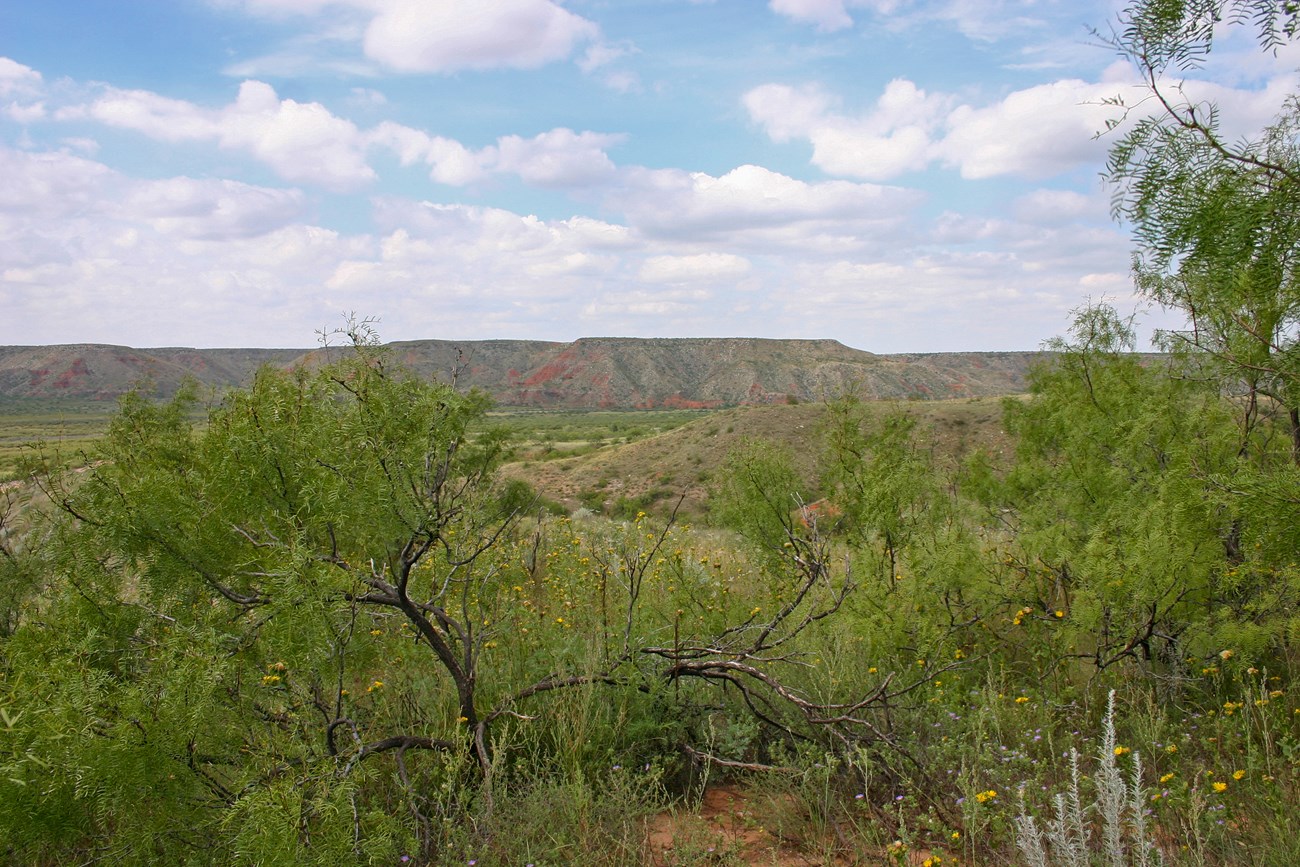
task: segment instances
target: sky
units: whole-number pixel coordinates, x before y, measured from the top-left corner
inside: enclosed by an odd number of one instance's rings
[[[1029,350],[1068,329],[1072,311],[1091,300],[1143,312],[1130,278],[1131,237],[1110,215],[1111,190],[1100,177],[1113,135],[1097,136],[1119,112],[1107,99],[1140,100],[1134,71],[1102,42],[1124,4],[1116,0],[193,0],[8,0],[0,5],[0,344],[108,343],[141,347],[308,347],[352,316],[374,319],[382,340],[574,339],[591,336],[829,338],[876,353]],[[1229,132],[1258,130],[1297,87],[1298,55],[1266,56],[1247,37],[1222,44],[1187,93],[1220,102]],[[1142,329],[1176,322],[1151,310]]]

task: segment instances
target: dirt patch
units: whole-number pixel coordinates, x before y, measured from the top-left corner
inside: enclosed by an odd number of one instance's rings
[[[849,863],[801,840],[784,838],[768,826],[771,812],[781,806],[768,803],[768,799],[752,799],[750,795],[733,786],[726,785],[708,789],[697,811],[677,810],[660,814],[648,821],[646,832],[648,862],[656,867],[684,867],[688,865],[768,865],[772,867],[809,867]]]

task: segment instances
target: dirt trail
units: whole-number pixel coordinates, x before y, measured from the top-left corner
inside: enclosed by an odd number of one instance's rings
[[[647,825],[647,847],[651,863],[657,867],[682,867],[688,865],[727,864],[767,865],[771,867],[814,867],[820,865],[849,863],[838,859],[828,861],[825,855],[808,855],[802,840],[782,839],[768,827],[771,811],[781,806],[760,800],[756,805],[748,794],[733,786],[720,786],[707,791],[697,811],[690,813],[676,811],[663,813],[652,818]]]

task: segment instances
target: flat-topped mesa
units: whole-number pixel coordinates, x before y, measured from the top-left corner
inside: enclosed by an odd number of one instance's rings
[[[589,337],[567,342],[524,340],[414,340],[388,344],[397,361],[420,377],[449,380],[485,391],[505,406],[566,409],[701,408],[820,400],[852,392],[870,398],[953,398],[1023,392],[1029,367],[1044,356],[1037,352],[956,353],[880,355],[849,347],[833,339]],[[145,380],[159,396],[171,396],[187,377],[218,390],[247,384],[263,363],[280,367],[314,363],[333,349],[147,349],[91,344],[0,347],[0,398],[50,398],[113,399]]]

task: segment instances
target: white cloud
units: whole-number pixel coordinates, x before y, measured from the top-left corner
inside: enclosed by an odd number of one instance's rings
[[[931,13],[932,17],[952,24],[961,34],[975,41],[992,42],[1012,36],[1022,39],[1045,26],[1045,21],[1031,13],[1043,11],[1036,0],[949,0],[938,9]]]
[[[742,99],[751,117],[775,142],[804,139],[813,145],[812,163],[831,174],[881,180],[924,169],[937,161],[955,168],[967,179],[1011,174],[1045,177],[1103,157],[1106,145],[1093,138],[1118,111],[1100,103],[1121,88],[1116,82],[1092,83],[1069,79],[1017,90],[985,106],[959,105],[951,94],[928,94],[909,81],[898,78],[887,85],[871,111],[857,118],[833,112],[834,100],[818,88],[767,84],[749,91]]]
[[[429,134],[403,125],[385,121],[367,135],[369,145],[384,147],[394,152],[403,166],[423,163],[429,166],[431,179],[439,183],[460,186],[476,182],[487,175],[486,160],[483,152],[473,152],[455,140]]]
[[[1017,199],[1012,207],[1015,215],[1021,222],[1040,225],[1057,225],[1082,218],[1105,219],[1107,215],[1104,199],[1097,196],[1086,196],[1080,193],[1068,190],[1038,189]]]
[[[750,243],[806,244],[814,234],[833,241],[837,230],[866,235],[869,227],[897,220],[919,201],[919,194],[897,188],[840,181],[806,183],[758,166],[743,165],[720,177],[674,170],[629,169],[625,174],[624,188],[612,196],[611,204],[623,210],[631,226],[653,237],[684,238],[707,241],[725,237],[750,239]]]
[[[47,112],[43,101],[22,105],[13,102],[4,108],[4,114],[17,123],[22,124],[28,124],[45,119]]]
[[[432,181],[459,186],[474,183],[493,173],[515,174],[528,184],[551,188],[585,187],[611,178],[617,169],[604,150],[625,140],[625,136],[556,128],[529,138],[513,135],[501,136],[494,145],[474,151],[453,140],[385,120],[367,132],[318,104],[280,98],[269,84],[248,80],[241,85],[236,101],[217,110],[143,91],[110,89],[86,109],[90,117],[112,126],[130,129],[166,142],[211,141],[226,149],[246,153],[274,169],[282,177],[293,182],[317,184],[332,190],[355,190],[377,177],[366,159],[370,147],[390,149],[403,165],[426,164]]]
[[[291,99],[280,99],[270,84],[248,80],[241,85],[235,102],[216,110],[145,91],[111,89],[88,108],[91,116],[104,123],[134,130],[161,141],[214,141],[224,148],[244,152],[267,164],[286,180],[319,184],[331,189],[353,189],[372,180],[376,176],[364,158],[365,141],[355,124],[336,116],[319,103],[301,103]]]
[[[628,42],[613,44],[601,42],[591,44],[578,62],[578,66],[584,73],[597,76],[604,86],[619,93],[639,92],[642,88],[640,77],[634,72],[624,69],[612,69],[610,65],[624,57],[639,53],[635,46]]]
[[[276,190],[230,181],[178,177],[152,181],[134,180],[94,161],[66,153],[30,153],[0,148],[0,174],[11,181],[0,186],[0,232],[9,242],[0,247],[0,302],[15,322],[0,337],[6,342],[58,342],[92,340],[146,346],[177,342],[178,336],[203,331],[225,345],[284,344],[286,327],[293,328],[291,346],[311,339],[299,330],[303,321],[319,322],[324,308],[315,293],[328,274],[321,266],[360,251],[357,241],[326,230],[291,223],[300,216],[302,197],[297,191]]]
[[[675,256],[667,255],[650,257],[643,263],[638,272],[639,279],[651,283],[665,283],[669,284],[731,280],[744,276],[751,270],[751,264],[747,258],[725,253],[707,253],[685,256]]]
[[[568,339],[585,334],[750,334],[758,336],[832,336],[867,349],[1031,347],[1040,336],[1061,330],[1082,291],[1113,290],[1127,267],[1127,246],[1117,229],[1093,218],[1098,205],[1062,191],[1037,190],[1017,207],[1067,211],[1078,218],[1048,225],[951,213],[931,222],[910,211],[913,193],[842,181],[811,184],[747,165],[720,176],[639,169],[619,174],[636,197],[626,225],[585,217],[549,221],[497,208],[383,198],[373,206],[377,234],[347,234],[303,223],[304,195],[218,179],[135,180],[70,153],[37,154],[0,149],[0,174],[16,182],[0,186],[0,234],[12,241],[0,250],[0,301],[11,314],[0,342],[96,340],[135,344],[310,345],[312,330],[351,309],[381,316],[385,338],[518,336]]]
[[[364,108],[384,106],[388,103],[386,96],[381,92],[372,88],[358,87],[353,87],[350,91],[349,103]]]
[[[172,239],[213,240],[256,237],[282,228],[301,216],[306,201],[301,191],[269,188],[229,180],[176,177],[154,180],[139,180],[126,177],[100,163],[65,152],[33,153],[0,148],[0,173],[12,181],[0,188],[0,212],[16,220],[10,226],[28,232],[39,230],[28,238],[59,236],[59,223],[75,224],[86,220],[101,220],[118,228],[102,234],[115,235],[121,227],[146,228]]]
[[[177,178],[140,182],[122,204],[123,213],[135,221],[146,222],[160,233],[200,240],[217,240],[255,237],[281,228],[300,216],[304,208],[304,196],[300,191],[264,188],[229,180]]]
[[[95,140],[87,137],[68,137],[60,140],[60,143],[70,150],[75,151],[91,156],[95,155],[99,151],[100,147],[99,143]]]
[[[599,38],[599,28],[592,21],[570,12],[552,0],[496,0],[471,4],[460,0],[244,0],[239,5],[252,14],[281,18],[293,16],[360,16],[365,23],[359,39],[366,57],[398,72],[448,72],[469,69],[514,68],[530,69],[570,57],[579,45]]]
[[[1109,120],[1119,120],[1124,110],[1107,102],[1119,97],[1132,107],[1129,121],[1159,110],[1125,63],[1110,65],[1095,81],[1060,79],[1013,91],[982,104],[969,99],[960,103],[956,94],[928,93],[904,78],[887,83],[873,107],[859,116],[839,112],[838,100],[816,85],[764,84],[745,93],[741,100],[750,118],[776,143],[804,140],[812,145],[811,163],[832,175],[882,181],[938,163],[957,170],[963,178],[978,179],[1009,175],[1043,179],[1103,159],[1112,139],[1097,137]],[[1253,86],[1236,88],[1206,81],[1162,82],[1168,96],[1177,100],[1207,101],[1217,104],[1225,138],[1236,139],[1268,125],[1281,103],[1300,86],[1300,74],[1274,67],[1275,76]]]
[[[590,45],[577,64],[584,73],[590,73],[607,65],[622,57],[636,53],[636,49],[629,43],[612,44],[603,42],[597,42]]]
[[[813,146],[812,163],[829,173],[875,180],[889,179],[905,172],[923,169],[932,157],[932,133],[938,126],[952,101],[950,96],[930,95],[906,79],[895,79],[887,84],[872,111],[865,116],[853,118],[832,112],[834,101],[817,87],[794,88],[775,84],[764,85],[747,92],[742,100],[752,120],[762,125],[773,140],[783,142],[796,138],[807,139]]]
[[[109,88],[106,94],[89,106],[89,114],[95,119],[112,126],[132,129],[155,139],[171,142],[216,138],[219,131],[215,112],[205,110],[188,101],[171,99],[149,91]]]
[[[44,91],[44,84],[41,74],[32,68],[6,57],[0,56],[0,99],[7,99],[0,103],[0,117],[6,117],[22,126],[46,119],[48,113],[44,102],[37,99]]]
[[[430,177],[436,182],[459,186],[475,183],[494,173],[515,174],[527,184],[548,188],[573,188],[593,185],[613,176],[617,169],[603,149],[623,142],[625,136],[584,131],[580,133],[564,128],[557,128],[526,139],[516,135],[501,136],[494,145],[472,151],[458,142],[398,124],[384,121],[366,136],[369,144],[392,149],[404,166],[423,162],[430,167]]]
[[[318,103],[300,103],[290,99],[279,99],[271,85],[248,80],[242,84],[236,104],[223,111],[220,126],[220,139],[223,146],[247,150],[272,167],[285,179],[301,182],[313,182],[336,188],[353,188],[373,179],[375,174],[365,161],[358,129],[351,122],[335,116]]]
[[[982,107],[958,106],[947,119],[947,133],[936,151],[947,165],[958,168],[962,177],[975,179],[1010,174],[1043,178],[1104,157],[1107,145],[1093,137],[1105,127],[1106,120],[1117,116],[1114,108],[1100,103],[1115,92],[1115,86],[1066,79],[1013,92],[998,102]]]
[[[271,17],[282,17],[312,15],[318,14],[332,7],[364,5],[359,3],[348,3],[337,0],[212,0],[216,5],[242,8],[251,13]]]
[[[900,4],[900,0],[769,0],[769,8],[776,13],[797,21],[816,25],[818,30],[830,32],[847,28],[853,26],[853,19],[849,13],[849,8],[869,8],[881,14],[887,14],[895,10]]]
[[[393,69],[406,72],[450,72],[463,69],[484,69],[507,67],[530,69],[568,57],[578,44],[595,38],[599,32],[595,24],[547,0],[496,0],[490,3],[467,4],[453,0],[384,0],[366,31],[363,45],[367,56]]]
[[[338,54],[340,45],[358,46],[370,62],[394,71],[412,73],[444,73],[501,68],[532,69],[570,57],[582,44],[598,40],[601,31],[595,23],[569,11],[553,0],[487,0],[471,3],[464,0],[216,0],[256,15],[281,20],[296,17],[313,18],[317,31],[290,39],[283,45],[265,56],[232,64],[226,73],[239,76],[290,75],[325,69],[352,74],[371,74],[376,71]]]
[[[516,173],[526,183],[538,186],[568,188],[591,185],[609,179],[615,172],[614,164],[603,149],[622,143],[626,136],[588,132],[576,133],[566,128],[557,128],[527,139],[512,135],[499,138],[496,148],[495,171]]]
[[[35,70],[10,58],[0,56],[0,98],[14,95],[31,96],[41,93],[43,81],[41,74]]]

